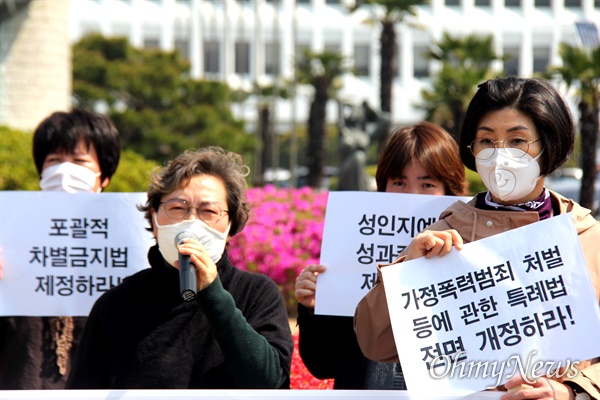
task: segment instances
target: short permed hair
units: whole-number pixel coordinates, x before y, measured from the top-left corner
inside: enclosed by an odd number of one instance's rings
[[[75,109],[70,112],[55,112],[42,121],[34,131],[32,149],[37,172],[41,176],[43,164],[48,154],[59,152],[73,153],[79,141],[83,139],[88,149],[93,145],[98,157],[101,174],[100,179],[111,178],[118,166],[121,151],[120,146],[119,133],[111,120],[106,116],[79,109]]]
[[[441,127],[431,123],[424,121],[411,126],[401,127],[393,131],[388,137],[379,157],[376,173],[377,191],[385,192],[388,180],[400,177],[405,167],[413,161],[419,162],[431,177],[440,181],[444,184],[446,195],[462,196],[468,194],[468,183],[466,179],[464,166],[459,157],[458,146],[455,140]]]
[[[471,101],[464,117],[460,139],[460,154],[464,164],[471,170],[476,171],[475,158],[467,146],[475,139],[479,122],[482,118],[490,113],[507,108],[517,110],[532,119],[541,138],[543,151],[539,160],[541,175],[548,175],[564,163],[573,152],[575,133],[575,126],[571,112],[565,100],[549,81],[537,78],[527,78],[509,77],[491,79],[481,85]]]
[[[223,181],[227,195],[228,213],[231,225],[229,236],[233,236],[243,229],[249,217],[250,207],[246,197],[247,182],[246,177],[249,173],[249,167],[244,164],[241,156],[237,154],[215,146],[210,146],[193,151],[186,150],[171,161],[163,168],[155,169],[151,175],[151,182],[147,192],[147,201],[145,205],[138,206],[139,210],[145,212],[145,217],[151,226],[148,230],[152,231],[153,224],[151,210],[157,211],[164,196],[169,194],[187,185],[192,177],[205,174],[213,176]]]

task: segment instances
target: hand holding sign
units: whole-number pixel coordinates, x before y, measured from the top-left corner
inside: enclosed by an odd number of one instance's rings
[[[307,308],[314,309],[315,303],[316,284],[318,275],[326,271],[326,267],[322,265],[309,265],[300,273],[296,280],[295,287],[295,297],[298,302]]]
[[[406,261],[418,258],[424,256],[427,258],[431,258],[437,256],[442,257],[447,254],[455,247],[459,250],[461,250],[463,246],[463,240],[456,230],[453,229],[445,231],[425,231],[419,234],[415,237],[407,248],[407,252]]]
[[[499,385],[509,378],[521,375],[537,394],[542,395],[548,391],[567,389],[550,384],[545,384],[542,377],[555,374],[568,375],[580,362],[600,355],[600,342],[596,339],[600,328],[600,311],[571,214],[564,214],[466,244],[461,252],[453,250],[444,257],[420,258],[388,266],[381,269],[393,335],[400,360],[411,368],[403,369],[408,389],[427,386],[431,394],[461,394],[482,390]],[[560,240],[551,232],[562,232]],[[518,386],[518,378],[508,384]]]

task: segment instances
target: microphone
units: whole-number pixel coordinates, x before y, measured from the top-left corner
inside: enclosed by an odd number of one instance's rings
[[[190,256],[179,253],[179,268],[180,294],[182,299],[187,302],[194,300],[196,296],[196,281],[195,266],[190,261]],[[182,244],[184,239],[194,239],[200,242],[200,240],[193,232],[183,231],[177,234],[174,241],[176,246]]]

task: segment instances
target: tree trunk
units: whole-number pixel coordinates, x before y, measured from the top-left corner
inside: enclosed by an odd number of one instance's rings
[[[598,143],[599,126],[599,108],[597,104],[593,106],[582,100],[579,105],[579,109],[581,113],[580,123],[581,147],[581,166],[583,173],[581,182],[580,197],[579,201],[580,205],[591,210],[594,214],[598,210],[594,210],[595,181],[598,173],[596,163],[596,151]]]
[[[393,20],[382,20],[382,30],[380,38],[380,56],[381,60],[380,69],[380,105],[381,111],[391,114],[392,104],[392,88],[394,77],[397,72],[396,32]],[[384,135],[380,138],[379,149],[383,146],[388,135]],[[389,132],[389,122],[385,128],[385,132]],[[389,115],[388,121],[391,121],[391,115]]]
[[[324,77],[316,78],[315,86],[315,96],[311,104],[309,113],[308,128],[309,140],[307,157],[308,169],[307,185],[313,188],[320,188],[322,184],[324,165],[325,167],[325,138],[326,106],[329,98],[328,93],[330,82]]]
[[[380,38],[380,51],[381,55],[380,76],[380,106],[382,111],[387,112],[391,112],[392,91],[392,86],[394,75],[397,70],[396,49],[396,34],[394,24],[394,22],[389,20],[384,20],[382,23],[382,30]]]
[[[453,127],[450,129],[448,131],[453,138],[454,138],[457,143],[459,143],[461,129],[464,116],[465,112],[464,111],[464,107],[462,102],[458,100],[454,100],[449,106],[451,110],[453,118]]]
[[[259,171],[256,171],[255,177],[254,186],[261,187],[265,184],[264,176],[267,169],[271,165],[272,143],[273,131],[270,119],[270,104],[261,104],[259,108],[259,129],[261,142]]]

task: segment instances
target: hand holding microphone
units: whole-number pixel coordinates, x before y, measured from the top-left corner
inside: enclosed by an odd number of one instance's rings
[[[179,270],[180,292],[181,298],[185,301],[193,301],[196,296],[196,269],[190,260],[190,256],[179,253]],[[182,231],[175,236],[175,245],[177,246],[183,243],[183,239],[193,239],[199,242],[199,238],[193,233],[186,231]]]

